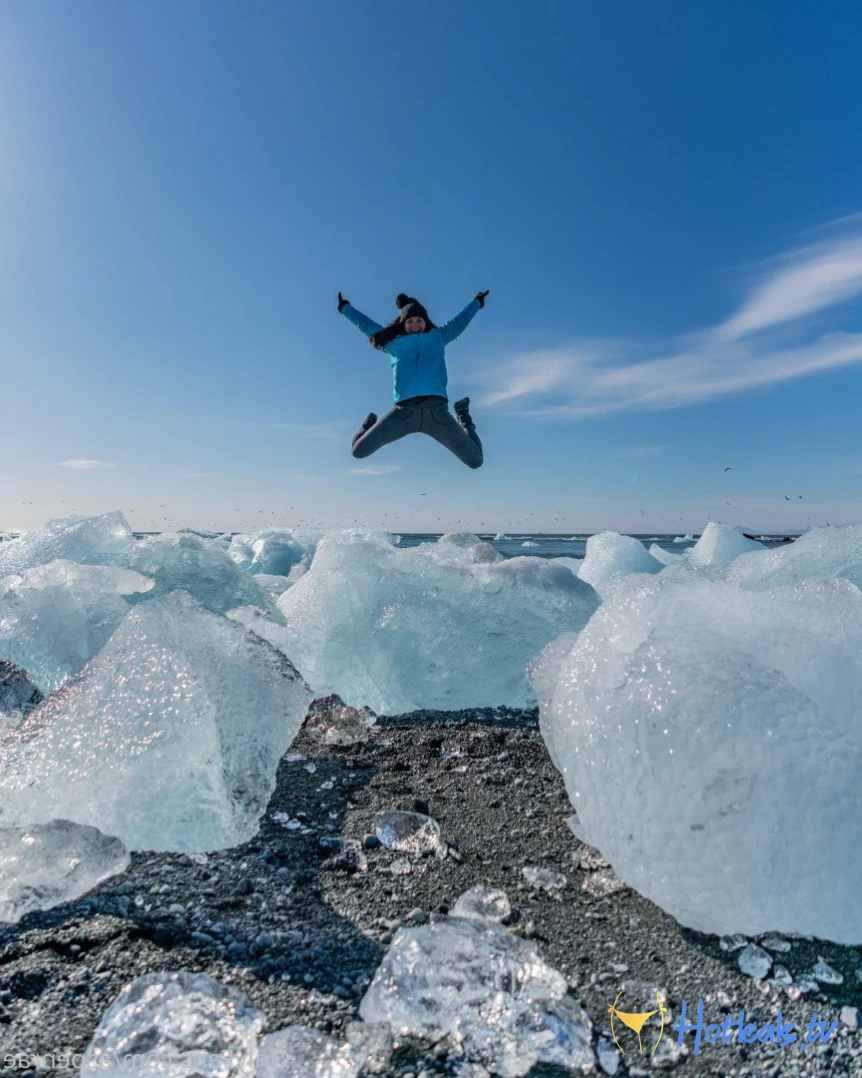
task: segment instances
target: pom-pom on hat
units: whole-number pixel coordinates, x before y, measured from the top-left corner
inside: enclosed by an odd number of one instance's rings
[[[421,317],[426,323],[430,323],[430,319],[427,311],[420,302],[404,293],[399,293],[396,299],[396,306],[401,310],[400,320],[403,324],[408,319],[412,317]]]

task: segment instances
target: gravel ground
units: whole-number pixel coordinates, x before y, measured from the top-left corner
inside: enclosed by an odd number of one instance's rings
[[[643,1056],[632,1033],[615,1023],[625,1057],[609,1042],[596,1073],[733,1076],[860,1075],[862,1047],[851,1007],[862,1007],[859,952],[814,940],[795,939],[775,958],[799,980],[822,958],[843,976],[842,984],[813,986],[804,995],[745,976],[737,966],[740,950],[723,950],[719,939],[688,931],[615,878],[595,852],[577,842],[566,822],[572,811],[559,776],[548,757],[531,712],[484,711],[452,714],[418,713],[380,722],[363,744],[328,748],[302,732],[279,767],[278,784],[257,838],[241,847],[196,858],[178,854],[134,853],[129,870],[83,898],[0,929],[0,1069],[42,1076],[63,1069],[63,1056],[84,1051],[104,1011],[124,984],[147,971],[199,970],[243,990],[265,1016],[267,1033],[290,1023],[308,1024],[337,1035],[356,1015],[358,1004],[396,928],[445,915],[460,894],[477,883],[502,888],[514,906],[509,929],[535,940],[543,958],[565,974],[593,1023],[595,1044],[610,1034],[608,1006],[627,983],[620,1010],[636,1010],[633,995],[661,991],[670,1011],[657,1054],[648,1055],[656,1036],[645,1028]],[[373,844],[374,813],[389,809],[428,811],[439,823],[453,854],[416,861],[409,876],[391,873],[400,855]],[[773,1021],[778,1009],[800,1037],[794,1045],[703,1044],[695,1057],[691,1033],[681,1050],[670,1027],[686,999],[689,1021],[703,998],[705,1023],[721,1023],[729,1011],[760,1027]],[[386,1074],[422,1078],[453,1072],[443,1053],[406,1044]],[[568,882],[557,896],[531,889],[521,876],[524,866],[544,866],[565,874]],[[826,1043],[802,1047],[814,1013],[838,1027]],[[367,872],[338,851],[338,835],[363,841]],[[565,1073],[547,1066],[530,1072],[534,1077]]]

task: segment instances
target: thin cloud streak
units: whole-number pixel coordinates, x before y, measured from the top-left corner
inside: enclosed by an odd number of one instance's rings
[[[526,416],[582,418],[626,412],[671,410],[745,392],[862,362],[862,333],[830,332],[812,340],[807,319],[818,312],[862,296],[862,236],[856,235],[816,244],[789,253],[753,291],[737,312],[726,320],[656,348],[635,340],[579,342],[569,349],[553,349],[522,354],[484,374],[487,382],[496,384],[477,401],[480,406],[522,405],[513,413]],[[807,334],[795,343],[787,338],[790,330]],[[853,227],[859,230],[859,218],[852,218]]]
[[[399,470],[398,466],[390,465],[370,465],[362,467],[347,469],[347,474],[354,475],[373,476],[391,473]]]
[[[113,464],[89,459],[74,459],[61,462],[57,466],[80,470],[112,469],[117,466]]]

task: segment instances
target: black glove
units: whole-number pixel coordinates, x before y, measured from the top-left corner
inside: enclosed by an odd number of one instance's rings
[[[477,293],[475,299],[480,303],[480,307],[484,307],[485,303],[485,297],[489,294],[489,290],[485,290],[487,291]]]
[[[338,309],[340,313],[345,306],[349,305],[349,301],[343,297],[341,292],[339,290],[338,295]]]

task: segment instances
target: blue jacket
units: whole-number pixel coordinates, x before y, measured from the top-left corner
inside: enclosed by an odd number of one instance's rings
[[[447,373],[445,361],[445,346],[460,335],[481,307],[475,298],[444,325],[423,333],[404,334],[390,341],[384,350],[390,355],[393,374],[393,394],[395,403],[417,396],[435,395],[447,398]],[[366,337],[381,331],[382,327],[347,303],[342,312]]]

